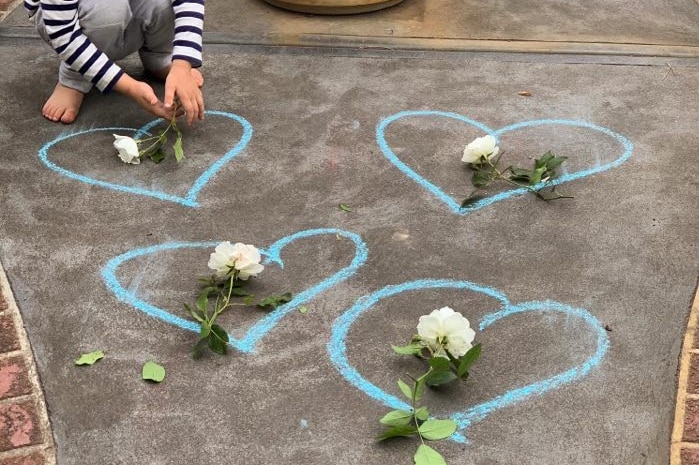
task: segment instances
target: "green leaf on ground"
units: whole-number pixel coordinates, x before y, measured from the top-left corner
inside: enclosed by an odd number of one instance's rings
[[[426,421],[418,428],[423,438],[430,440],[438,440],[445,439],[452,435],[457,430],[457,423],[451,420],[440,420],[435,419]]]
[[[416,410],[415,411],[415,415],[418,420],[422,421],[426,421],[429,417],[429,412],[427,408],[425,407],[421,407]]]
[[[261,300],[257,305],[258,307],[262,308],[266,308],[271,307],[275,309],[279,306],[284,303],[290,302],[292,299],[292,293],[288,292],[280,295],[273,295]]]
[[[421,377],[416,381],[415,386],[414,400],[416,401],[420,401],[424,394],[426,385],[425,377]]]
[[[220,326],[214,323],[211,327],[211,333],[208,338],[208,345],[211,350],[216,353],[220,355],[225,355],[227,352],[227,345],[229,338],[227,332]]]
[[[446,462],[442,456],[435,450],[429,446],[421,444],[418,449],[414,457],[415,465],[446,465]]]
[[[440,357],[437,356],[430,358],[429,363],[432,368],[437,371],[442,371],[449,370],[450,366],[450,362],[448,358]]]
[[[409,426],[396,426],[392,427],[381,434],[381,435],[376,439],[380,441],[392,438],[399,437],[409,437],[417,432],[416,427],[407,425]]]
[[[435,371],[425,378],[425,382],[430,386],[437,386],[445,384],[453,381],[459,378],[451,371]]]
[[[204,289],[200,294],[197,299],[196,303],[196,307],[204,314],[206,314],[208,310],[208,294],[209,296],[208,290]]]
[[[306,306],[302,306],[297,310],[302,314],[306,314],[309,310],[310,309]]]
[[[162,162],[166,157],[166,154],[162,147],[158,147],[158,148],[154,150],[150,153],[149,157],[154,163],[158,164]]]
[[[165,378],[166,372],[164,367],[152,361],[148,361],[143,365],[142,372],[142,379],[148,381],[152,381],[156,383],[162,382]]]
[[[205,321],[203,319],[203,315],[197,312],[193,309],[187,304],[185,302],[184,306],[187,311],[191,314],[194,319],[201,323],[201,322]]]
[[[420,355],[424,347],[422,344],[417,343],[413,343],[405,346],[392,346],[395,353],[403,355]]]
[[[351,209],[350,205],[344,203],[340,203],[338,206],[340,210],[344,211],[345,212],[352,212],[352,207]]]
[[[460,359],[458,363],[457,371],[457,375],[461,378],[468,375],[468,371],[473,363],[478,359],[481,353],[481,344],[476,344],[463,355]]]
[[[83,354],[77,359],[75,361],[75,365],[81,366],[88,365],[92,365],[104,357],[106,355],[102,351],[98,350],[89,353]]]
[[[412,412],[404,410],[393,410],[380,419],[379,422],[382,424],[390,426],[402,426],[410,424],[413,416]]]
[[[413,398],[413,389],[404,382],[402,380],[398,380],[398,382],[397,383],[401,391],[407,398],[412,400]]]
[[[184,160],[184,155],[182,141],[182,135],[178,130],[178,133],[175,141],[173,145],[173,148],[175,156],[177,163],[180,163],[183,158]]]

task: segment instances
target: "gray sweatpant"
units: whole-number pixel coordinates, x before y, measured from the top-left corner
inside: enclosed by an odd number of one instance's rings
[[[173,46],[175,18],[171,0],[79,0],[78,21],[83,32],[99,50],[106,54],[113,61],[121,59],[137,51],[146,70],[157,71],[164,69],[171,65]],[[59,70],[59,83],[65,86],[85,93],[89,92],[94,85],[62,60]],[[44,25],[42,12],[40,8],[34,17],[36,27],[40,36],[48,43],[49,39]]]

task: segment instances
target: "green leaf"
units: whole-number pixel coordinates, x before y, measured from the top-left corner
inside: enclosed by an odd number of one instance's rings
[[[352,208],[347,204],[343,203],[340,203],[338,206],[340,210],[344,211],[345,212],[352,212]]]
[[[435,450],[429,446],[422,444],[418,447],[416,454],[414,456],[415,465],[447,465],[443,457]]]
[[[83,354],[77,359],[74,361],[75,365],[81,366],[88,365],[92,365],[104,357],[106,355],[102,351],[98,350],[89,353]]]
[[[421,407],[416,410],[415,411],[415,416],[418,420],[422,421],[426,421],[429,417],[429,412],[427,408],[425,407]]]
[[[487,187],[492,181],[492,177],[491,173],[483,171],[476,171],[473,175],[471,180],[473,185],[478,188]]]
[[[418,432],[414,426],[394,426],[382,433],[382,434],[376,439],[380,441],[392,438],[399,437],[408,437]]]
[[[416,381],[415,386],[415,392],[414,396],[415,396],[414,400],[416,401],[420,401],[424,394],[425,390],[425,379],[426,378],[422,377]]]
[[[443,357],[439,357],[435,356],[430,359],[429,363],[432,368],[437,371],[445,371],[450,369],[450,363],[449,359]]]
[[[473,363],[478,359],[481,353],[481,344],[476,344],[463,355],[459,360],[457,370],[457,376],[461,378],[468,375],[468,371]]]
[[[549,170],[554,171],[560,167],[568,158],[564,156],[554,156],[549,150],[544,156],[550,155],[551,156],[547,159],[546,166]]]
[[[420,425],[419,430],[424,439],[433,440],[439,440],[447,438],[455,432],[457,428],[456,422],[449,420],[441,420],[434,419],[426,421]]]
[[[156,383],[162,382],[165,378],[166,372],[164,367],[152,361],[148,361],[143,365],[142,372],[142,380],[152,381]]]
[[[532,172],[532,176],[530,177],[529,184],[532,186],[537,184],[541,181],[542,177],[546,170],[546,168],[544,167],[539,167],[541,168],[537,168]]]
[[[309,310],[307,306],[300,306],[298,309],[298,311],[302,314],[306,314]]]
[[[186,310],[190,313],[192,317],[200,323],[204,321],[203,316],[195,311],[192,307],[185,303],[184,306]]]
[[[226,331],[220,326],[214,323],[211,327],[211,333],[208,339],[208,345],[211,350],[216,353],[220,355],[225,355],[227,352],[227,344],[229,339]]]
[[[451,371],[434,371],[424,379],[428,386],[437,386],[445,384],[453,381],[459,378]]]
[[[410,424],[413,416],[412,412],[407,411],[403,410],[393,410],[380,419],[379,422],[382,424],[390,426],[404,426]]]
[[[402,380],[398,380],[397,384],[404,396],[411,400],[413,399],[413,389],[404,382]]]
[[[162,162],[166,157],[166,153],[165,152],[160,145],[156,149],[150,152],[149,157],[154,163],[158,164]]]
[[[182,143],[182,136],[181,132],[178,131],[176,139],[173,145],[173,148],[175,156],[177,163],[180,163],[183,158],[184,160],[184,155]]]
[[[196,307],[205,315],[208,311],[208,302],[209,294],[208,290],[204,289],[200,294],[197,299],[196,303]]]
[[[209,337],[211,330],[210,323],[206,321],[202,321],[200,325],[200,329],[199,333],[200,339],[204,339]]]
[[[260,301],[257,306],[261,308],[266,308],[271,307],[275,309],[280,305],[284,303],[288,302],[292,300],[292,293],[288,292],[280,295],[273,295],[266,298]]]
[[[422,344],[417,343],[413,343],[405,346],[392,346],[395,353],[403,355],[420,355],[424,347]]]
[[[250,296],[246,296],[243,300],[243,303],[246,305],[252,305],[254,302],[254,295],[248,295]]]

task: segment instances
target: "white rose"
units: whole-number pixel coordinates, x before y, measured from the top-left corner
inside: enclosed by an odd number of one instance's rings
[[[139,164],[140,162],[138,145],[135,139],[130,137],[113,134],[115,140],[113,143],[114,147],[118,150],[118,155],[123,162],[131,164]]]
[[[449,307],[445,307],[433,311],[428,315],[420,316],[417,328],[418,334],[424,343],[428,345],[433,352],[437,355],[445,356],[444,349],[446,349],[453,357],[458,358],[462,356],[472,347],[472,343],[475,337],[475,331],[471,328],[468,320],[460,313],[456,312]]]
[[[208,267],[215,271],[217,277],[223,277],[227,275],[232,268],[238,271],[238,277],[242,280],[246,280],[251,276],[255,276],[264,270],[264,266],[260,264],[261,256],[258,249],[252,245],[247,245],[240,243],[233,245],[228,241],[220,243],[215,249],[215,252],[210,255]]]
[[[495,156],[499,153],[499,148],[496,144],[496,140],[492,135],[487,135],[475,139],[464,148],[462,161],[466,163],[476,163],[480,161],[482,156],[489,159]]]

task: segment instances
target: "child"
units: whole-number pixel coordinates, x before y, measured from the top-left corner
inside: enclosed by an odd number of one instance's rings
[[[188,124],[204,117],[204,101],[200,88],[203,84],[203,76],[197,69],[202,63],[201,51],[204,10],[204,0],[25,0],[25,7],[35,22],[39,34],[51,45],[61,58],[57,85],[42,109],[43,116],[54,122],[71,123],[76,119],[85,94],[94,86],[104,93],[114,90],[128,96],[155,116],[170,119],[176,110],[175,97],[186,116]],[[165,80],[165,93],[163,101],[159,100],[151,86],[128,75],[113,62],[138,51],[145,70],[155,76]]]

